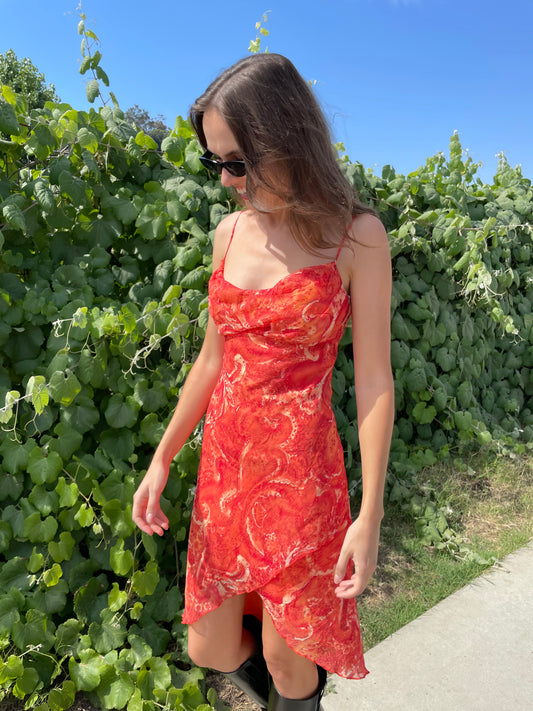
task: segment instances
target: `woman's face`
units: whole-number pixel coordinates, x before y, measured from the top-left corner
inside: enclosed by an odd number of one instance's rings
[[[238,160],[243,160],[242,152],[232,132],[224,119],[216,108],[210,108],[204,113],[202,125],[208,149],[214,154],[214,159],[223,161]],[[221,182],[226,187],[233,187],[242,199],[247,200],[246,191],[246,176],[238,177],[234,176],[223,167],[221,177]]]

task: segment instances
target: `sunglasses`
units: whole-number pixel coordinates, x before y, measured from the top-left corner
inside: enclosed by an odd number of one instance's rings
[[[221,175],[223,169],[226,169],[233,177],[243,177],[246,173],[246,166],[244,160],[222,161],[212,160],[213,153],[208,150],[199,158],[203,166],[213,173]]]

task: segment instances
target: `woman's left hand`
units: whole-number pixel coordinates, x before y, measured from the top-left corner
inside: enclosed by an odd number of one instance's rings
[[[361,594],[366,587],[376,567],[378,550],[380,527],[380,521],[369,521],[360,517],[351,524],[347,531],[338,561],[334,571],[335,595],[340,598],[351,598]],[[345,579],[347,568],[351,561],[355,570],[349,579]]]

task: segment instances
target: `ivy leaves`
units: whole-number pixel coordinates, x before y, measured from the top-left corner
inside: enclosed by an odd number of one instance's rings
[[[174,536],[159,542],[137,534],[130,515],[133,492],[172,411],[187,368],[198,349],[206,326],[206,289],[210,262],[210,233],[231,206],[218,205],[211,222],[209,207],[225,194],[212,186],[209,199],[203,186],[214,185],[204,176],[189,176],[175,162],[190,168],[199,150],[186,123],[179,119],[173,140],[184,148],[180,160],[157,154],[152,140],[127,126],[117,108],[83,113],[65,106],[43,109],[30,128],[18,113],[16,98],[8,94],[9,108],[2,110],[1,125],[18,144],[21,153],[0,151],[0,170],[4,176],[0,218],[4,249],[0,286],[0,351],[5,365],[0,378],[0,454],[5,472],[0,498],[3,502],[0,524],[1,577],[0,592],[0,632],[8,641],[6,661],[0,664],[0,686],[37,709],[67,709],[78,690],[95,693],[103,708],[152,708],[168,699],[188,698],[196,706],[208,708],[197,684],[202,674],[178,672],[175,661],[186,658],[179,615],[183,600],[176,581],[185,563],[185,535],[198,450],[192,450],[185,466],[173,465],[173,482],[168,487]],[[183,247],[194,253],[194,264],[174,260]],[[24,153],[35,162],[31,172],[16,162]],[[161,659],[172,640],[177,652]],[[97,54],[85,66],[98,70]],[[175,687],[181,674],[188,691]]]

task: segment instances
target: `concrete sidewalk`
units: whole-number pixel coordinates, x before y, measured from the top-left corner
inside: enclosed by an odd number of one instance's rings
[[[364,656],[370,673],[364,680],[350,681],[333,676],[322,702],[325,711],[533,711],[533,540],[529,545],[508,556],[498,565],[383,641]]]

